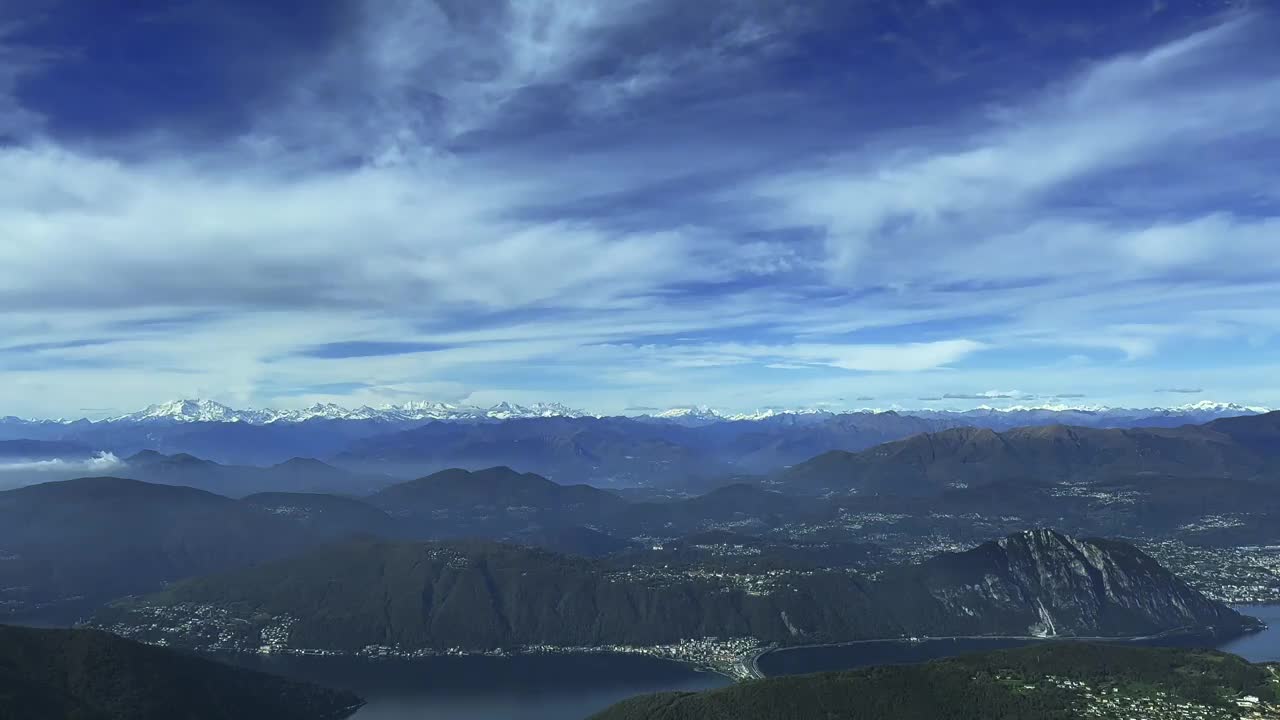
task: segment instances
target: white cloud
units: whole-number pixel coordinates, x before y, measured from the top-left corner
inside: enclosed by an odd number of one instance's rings
[[[773,369],[797,369],[824,366],[860,372],[912,372],[936,368],[952,364],[987,347],[983,344],[966,338],[926,343],[880,344],[833,344],[799,343],[780,345],[729,343],[710,345],[688,344],[673,346],[621,347],[625,353],[639,352],[676,367],[687,368],[728,366],[760,362]]]
[[[52,459],[29,461],[0,462],[0,473],[27,473],[31,472],[42,473],[95,473],[108,472],[120,467],[123,463],[118,457],[109,452],[103,452],[85,460],[76,460]]]
[[[831,267],[836,276],[852,283],[891,278],[915,282],[930,277],[935,257],[954,259],[969,276],[1035,271],[1021,260],[1033,258],[1049,263],[1087,258],[1091,251],[1106,251],[1113,230],[1079,218],[1066,223],[1052,217],[1059,211],[1046,204],[1046,193],[1100,172],[1122,168],[1174,151],[1213,147],[1217,140],[1271,130],[1280,111],[1280,82],[1267,72],[1243,72],[1217,84],[1179,82],[1181,75],[1224,65],[1223,52],[1247,26],[1246,20],[1235,20],[1147,52],[1101,62],[1070,82],[1047,91],[1032,102],[992,110],[976,127],[933,149],[904,145],[898,151],[851,154],[823,166],[768,178],[754,189],[766,201],[760,220],[780,217],[785,223],[823,226],[827,231]],[[1024,247],[1003,263],[995,253],[982,253],[981,262],[966,262],[971,246],[994,234],[1017,236]],[[899,262],[902,247],[911,245],[924,262]],[[1033,226],[1054,232],[1023,232]]]
[[[637,100],[698,73],[725,69],[776,42],[750,12],[730,13],[719,39],[627,55],[597,83],[569,83],[618,28],[640,27],[654,19],[653,2],[530,2],[491,18],[450,17],[431,2],[368,3],[357,29],[286,94],[255,110],[252,131],[228,144],[189,148],[170,140],[132,139],[129,152],[52,140],[0,149],[0,187],[0,412],[69,414],[86,405],[130,408],[174,396],[201,395],[238,405],[403,401],[407,395],[571,402],[590,409],[709,402],[732,408],[828,402],[832,392],[897,401],[965,388],[1018,386],[1047,395],[1063,373],[1092,398],[1133,393],[1105,373],[1150,387],[1195,387],[1266,403],[1271,385],[1137,373],[1170,349],[1197,343],[1252,343],[1262,354],[1280,330],[1280,314],[1267,309],[1280,291],[1280,221],[1267,213],[1267,153],[1227,155],[1232,143],[1276,145],[1280,87],[1267,62],[1239,69],[1229,51],[1246,30],[1247,15],[1160,47],[1098,62],[1031,95],[916,129],[838,140],[847,153],[814,163],[801,154],[760,169],[752,149],[712,131],[695,143],[645,135],[619,142]],[[582,142],[568,130],[545,152],[488,138],[527,93],[566,83],[565,112],[607,117]],[[689,189],[706,206],[637,220],[611,215],[609,199],[634,193],[647,211],[685,198],[645,195],[695,171],[726,169],[715,191]],[[299,349],[349,341],[437,343],[435,351],[337,360],[305,357]],[[983,360],[1026,352],[1028,368],[984,373]],[[1233,197],[1252,183],[1258,202],[1221,205],[1212,193],[1222,184]],[[814,226],[823,240],[792,240],[790,231]],[[14,79],[0,69],[0,115]],[[603,209],[574,213],[577,202]]]

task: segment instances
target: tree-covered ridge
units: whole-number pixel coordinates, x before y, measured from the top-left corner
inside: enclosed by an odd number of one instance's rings
[[[329,690],[199,658],[177,651],[144,645],[94,630],[45,630],[0,626],[0,720],[216,720],[337,720],[351,716],[362,702],[350,693]]]
[[[336,545],[295,558],[176,584],[164,593],[119,604],[97,616],[96,625],[144,639],[198,647],[227,646],[256,650],[268,635],[284,647],[355,652],[373,644],[407,651],[460,649],[478,651],[548,645],[582,647],[663,645],[698,638],[753,638],[763,644],[795,645],[910,636],[1023,635],[1052,636],[1134,636],[1189,629],[1235,634],[1247,626],[1247,619],[1197,593],[1137,549],[1116,542],[1076,540],[1047,530],[1017,534],[965,553],[944,555],[920,565],[898,567],[877,579],[841,570],[806,570],[749,575],[673,566],[594,560],[493,543],[399,543],[364,540]]]
[[[1280,685],[1273,669],[1216,651],[1155,649],[1084,643],[1059,643],[943,660],[920,665],[885,666],[851,671],[769,679],[702,693],[666,693],[627,700],[595,716],[591,720],[811,720],[815,718],[838,718],[842,720],[935,720],[1065,720],[1083,717],[1112,718],[1241,718],[1241,698],[1258,697],[1260,717],[1280,717]]]

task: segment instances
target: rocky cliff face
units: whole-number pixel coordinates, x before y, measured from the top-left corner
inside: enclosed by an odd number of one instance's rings
[[[1245,619],[1230,609],[1203,596],[1132,545],[1106,540],[1073,538],[1054,531],[1041,529],[1019,533],[960,554],[941,556],[920,567],[928,592],[951,613],[961,617],[977,614],[1004,627],[1024,627],[1029,636],[1100,636],[1163,632],[1183,628],[1210,629],[1227,632],[1240,629]]]

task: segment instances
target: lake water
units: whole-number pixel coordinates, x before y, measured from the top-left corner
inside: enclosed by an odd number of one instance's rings
[[[1263,632],[1243,637],[1219,646],[1219,649],[1239,655],[1253,662],[1280,662],[1280,605],[1263,605],[1261,606],[1238,606],[1236,609],[1243,613],[1260,619],[1268,625],[1268,629]]]
[[[826,647],[798,648],[768,653],[759,659],[759,670],[770,676],[842,670],[872,665],[921,662],[964,654],[1025,646],[1039,641],[1015,639],[961,639],[957,640],[930,640],[914,643],[899,641],[878,641]],[[1218,645],[1219,649],[1239,655],[1253,662],[1280,661],[1280,605],[1237,606],[1242,613],[1261,619],[1268,624],[1267,630]],[[1182,639],[1148,644],[1192,646],[1203,644],[1195,640]]]
[[[677,690],[697,691],[726,686],[731,682],[718,674],[697,672],[676,663],[636,655],[590,654],[501,657],[448,657],[405,660],[366,660],[331,657],[249,656],[223,658],[248,667],[356,692],[369,702],[352,720],[581,720],[621,700],[641,694]]]
[[[697,691],[729,685],[727,678],[714,674],[697,672],[675,663],[634,655],[595,654],[503,657],[448,657],[411,660],[241,655],[221,658],[241,665],[356,692],[369,701],[353,720],[582,720],[616,702],[640,694],[667,691]],[[1027,645],[1027,640],[986,640],[938,640],[919,642],[881,641],[836,647],[796,649],[769,653],[760,659],[760,669],[770,676],[846,669],[876,664],[918,662],[966,653]],[[1280,661],[1280,605],[1243,606],[1238,609],[1267,623],[1269,629],[1218,646],[1255,662]]]

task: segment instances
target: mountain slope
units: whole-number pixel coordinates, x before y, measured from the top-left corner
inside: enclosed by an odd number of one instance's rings
[[[1083,717],[1243,717],[1235,700],[1249,695],[1271,704],[1280,704],[1280,686],[1267,668],[1215,651],[1154,649],[1078,643],[1062,643],[937,661],[925,664],[876,667],[844,672],[769,679],[701,693],[667,693],[630,699],[590,718],[594,720],[812,720],[819,717],[846,720],[935,720],[1065,720]]]
[[[332,539],[363,534],[391,535],[396,531],[393,519],[386,513],[363,501],[334,495],[307,493],[270,492],[254,494],[243,498],[242,502],[277,516],[285,517],[313,531],[322,537]]]
[[[588,482],[597,486],[643,484],[660,475],[677,484],[689,478],[720,473],[724,471],[719,462],[696,443],[689,442],[684,428],[620,418],[586,418],[552,417],[477,424],[434,422],[413,429],[358,441],[332,460],[338,465],[358,469],[377,468],[400,473],[423,473],[449,468],[475,469],[503,465],[538,474],[564,484]]]
[[[243,566],[298,550],[311,543],[310,535],[289,520],[224,497],[191,488],[151,484],[118,478],[86,478],[25,487],[0,493],[0,579],[2,611],[70,598],[102,600],[155,589],[164,581]]]
[[[917,596],[919,588],[949,615],[966,616],[967,609],[983,607],[977,627],[1021,627],[1034,636],[1147,634],[1187,627],[1231,627],[1241,620],[1235,612],[1192,589],[1144,553],[1125,543],[1099,539],[1076,539],[1049,529],[1018,533],[963,553],[945,554],[887,575],[886,586],[899,588],[905,598]]]
[[[701,637],[745,637],[789,645],[886,637],[996,634],[1060,636],[1141,635],[1187,628],[1229,635],[1251,626],[1246,618],[1199,595],[1137,550],[1124,544],[1072,540],[1044,530],[887,573],[882,581],[866,580],[839,570],[761,575],[748,591],[733,572],[720,575],[625,561],[616,564],[492,544],[348,543],[238,572],[179,583],[161,594],[120,604],[99,614],[95,622],[114,631],[153,641],[200,646],[237,634],[246,647],[256,647],[262,627],[280,625],[291,646],[353,652],[370,645],[392,645],[406,650],[460,648],[475,650],[532,645],[654,645]]]
[[[368,502],[403,520],[421,534],[442,537],[464,535],[499,536],[542,526],[560,527],[578,525],[598,520],[604,515],[619,511],[628,504],[611,493],[585,485],[560,485],[533,473],[519,473],[507,467],[493,467],[475,472],[458,469],[445,470],[426,477],[389,487],[369,497]]]
[[[152,483],[189,486],[232,497],[267,492],[285,492],[367,494],[393,483],[393,478],[379,475],[353,473],[310,458],[295,458],[267,467],[224,465],[187,454],[165,455],[152,451],[142,451],[126,459],[124,467],[117,470],[117,474]]]
[[[1001,433],[986,429],[962,428],[922,434],[857,453],[830,452],[782,472],[778,479],[787,487],[808,491],[827,490],[906,495],[933,494],[950,487],[1012,481],[1047,484],[1067,481],[1092,482],[1125,475],[1159,474],[1175,477],[1229,477],[1242,480],[1277,479],[1280,468],[1280,443],[1265,442],[1266,435],[1251,434],[1250,428],[1266,428],[1279,413],[1227,420],[1228,425],[1188,426],[1172,429],[1096,429],[1062,426],[1020,428]],[[1234,436],[1220,431],[1223,427],[1232,428]],[[1254,438],[1248,445],[1239,438]]]
[[[38,630],[0,625],[0,720],[53,720],[60,718],[79,720],[339,720],[352,715],[362,702],[350,693],[332,691],[194,657],[174,651],[142,645],[95,630]]]

